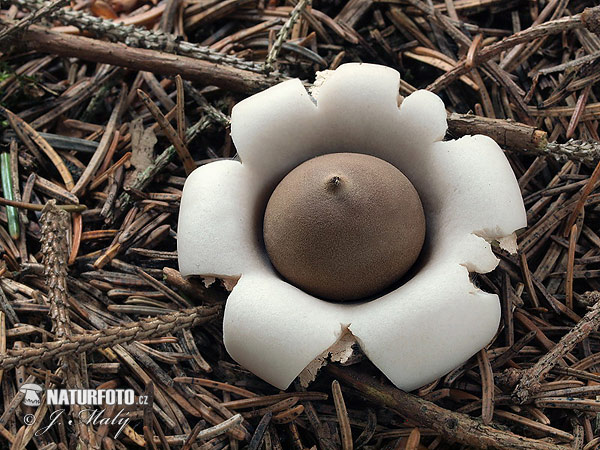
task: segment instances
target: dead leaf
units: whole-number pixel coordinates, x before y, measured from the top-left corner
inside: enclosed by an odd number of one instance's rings
[[[117,19],[118,15],[110,4],[102,0],[95,0],[90,7],[90,11],[96,16],[106,19]]]
[[[138,4],[138,0],[111,0],[110,3],[113,9],[117,12],[123,12],[127,13],[130,12],[136,8]]]

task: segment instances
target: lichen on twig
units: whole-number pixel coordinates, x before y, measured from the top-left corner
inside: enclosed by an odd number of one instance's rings
[[[229,55],[214,51],[207,47],[181,40],[174,36],[160,31],[150,30],[132,25],[125,25],[115,21],[105,19],[70,9],[51,10],[48,15],[66,25],[72,25],[87,33],[91,33],[99,37],[105,37],[116,42],[122,42],[128,46],[158,50],[169,53],[175,53],[220,64],[225,64],[238,68],[255,72],[262,72],[262,65],[248,61]],[[31,10],[35,10],[44,6],[45,2],[38,0],[11,0],[12,3]]]
[[[135,322],[128,323],[121,326],[110,327],[88,333],[75,335],[70,338],[59,340],[34,347],[11,351],[7,354],[0,355],[0,368],[5,370],[55,358],[102,348],[161,336],[185,328],[189,328],[206,323],[216,318],[221,309],[220,305],[211,307],[198,307]]]

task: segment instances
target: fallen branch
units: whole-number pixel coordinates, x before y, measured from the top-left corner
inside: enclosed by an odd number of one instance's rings
[[[548,155],[562,162],[569,160],[580,162],[589,165],[593,165],[600,161],[600,145],[595,142],[587,142],[576,140],[570,140],[565,143],[547,143],[547,132],[536,127],[513,121],[501,119],[495,119],[469,114],[450,113],[447,118],[449,132],[456,137],[467,135],[481,134],[491,137],[502,147],[514,151],[535,156]]]
[[[156,30],[150,30],[127,22],[127,18],[123,21],[105,19],[68,8],[63,8],[49,12],[50,17],[66,25],[71,25],[86,33],[90,33],[99,38],[105,38],[114,42],[122,42],[132,47],[152,49],[172,53],[186,55],[195,59],[204,60],[219,64],[225,64],[242,69],[263,73],[263,65],[252,61],[248,61],[229,55],[215,51],[205,46],[179,39],[175,36]],[[11,3],[30,10],[35,10],[44,6],[46,2],[39,0],[11,0]]]
[[[452,133],[460,136],[464,135],[483,134],[493,138],[501,147],[513,150],[529,150],[535,153],[543,151],[547,144],[547,133],[535,127],[512,121],[498,119],[494,119],[468,114],[464,114],[450,113],[447,119],[449,130]]]
[[[361,392],[363,396],[379,405],[386,407],[424,428],[430,428],[436,431],[446,440],[459,443],[477,448],[505,448],[527,450],[567,450],[571,448],[539,440],[523,437],[510,432],[497,429],[487,425],[464,414],[452,412],[420,398],[379,382],[367,376],[346,367],[342,368],[330,364],[327,369],[331,374]]]
[[[36,27],[32,27],[23,33],[22,42],[25,47],[30,50],[68,57],[74,57],[89,61],[123,67],[139,71],[147,71],[163,75],[174,76],[178,74],[183,78],[192,81],[198,81],[208,85],[213,85],[237,92],[254,93],[276,84],[279,79],[228,66],[154,50],[134,48],[120,43],[111,43],[79,36],[75,36],[58,33]]]

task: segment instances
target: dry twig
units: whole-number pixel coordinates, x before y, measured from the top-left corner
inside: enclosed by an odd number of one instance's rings
[[[596,292],[587,294],[594,304],[588,313],[565,335],[561,339],[558,344],[547,353],[533,366],[525,371],[521,377],[519,383],[514,390],[513,395],[520,403],[526,403],[539,391],[541,383],[545,375],[549,373],[560,360],[580,342],[585,339],[593,332],[597,331],[600,324],[600,295]]]
[[[327,370],[333,375],[361,392],[367,399],[391,409],[401,415],[424,426],[435,430],[450,442],[457,442],[479,448],[509,448],[527,450],[568,450],[566,447],[542,441],[522,437],[506,431],[499,430],[483,424],[466,415],[446,410],[432,403],[415,396],[377,382],[367,376],[347,368],[342,369],[335,366],[328,366]]]

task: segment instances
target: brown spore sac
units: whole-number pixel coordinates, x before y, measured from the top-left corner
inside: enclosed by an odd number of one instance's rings
[[[320,156],[305,162],[290,172],[275,189],[270,198],[265,211],[263,230],[266,249],[273,265],[283,278],[311,295],[334,301],[351,301],[371,297],[383,291],[402,277],[418,258],[425,238],[426,222],[420,198],[412,183],[397,168],[385,161],[369,155],[354,153],[335,153]]]

